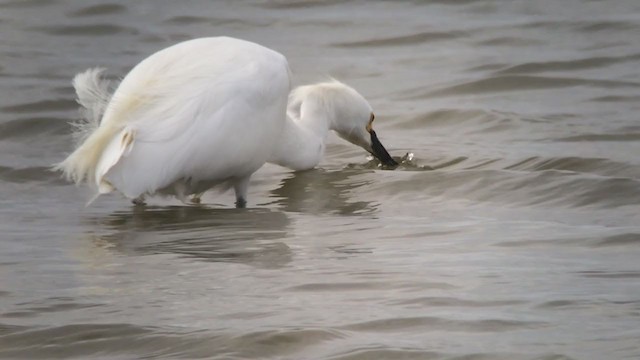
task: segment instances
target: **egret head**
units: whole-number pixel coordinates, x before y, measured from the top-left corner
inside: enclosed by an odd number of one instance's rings
[[[304,95],[298,93],[290,103],[295,103],[295,98],[305,98],[304,103],[311,103],[315,106],[293,106],[303,112],[305,111],[313,113],[317,116],[323,116],[327,119],[329,128],[334,131],[342,138],[361,147],[373,155],[385,165],[394,166],[398,164],[390,155],[378,139],[376,133],[373,129],[374,114],[371,106],[364,97],[352,88],[338,81],[333,81],[299,88],[294,93],[303,91]],[[314,101],[307,102],[310,98]]]

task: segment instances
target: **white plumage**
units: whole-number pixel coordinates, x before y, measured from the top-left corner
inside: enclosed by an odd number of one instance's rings
[[[238,206],[244,206],[249,177],[268,160],[298,170],[315,167],[323,156],[326,134],[332,130],[376,155],[375,134],[370,128],[373,117],[370,106],[362,96],[346,85],[336,82],[301,87],[292,92],[289,102],[290,72],[285,57],[274,51],[251,42],[224,37],[189,40],[162,50],[145,59],[132,69],[109,98],[108,83],[100,78],[101,70],[93,69],[77,75],[74,80],[78,101],[84,109],[84,122],[76,125],[77,149],[57,166],[71,181],[92,183],[97,191],[96,196],[116,190],[140,203],[146,195],[162,194],[173,195],[186,203],[186,197],[195,194],[197,201],[201,193],[216,185],[234,187]]]

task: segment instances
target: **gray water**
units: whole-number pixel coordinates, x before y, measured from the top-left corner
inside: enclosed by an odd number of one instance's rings
[[[497,0],[368,1],[105,1],[1,0],[0,13],[0,358],[52,359],[216,358],[221,359],[639,359],[640,353],[640,3],[636,0],[501,1]],[[362,92],[375,109],[377,134],[396,158],[412,152],[415,158],[393,171],[381,169],[363,151],[332,136],[325,160],[313,171],[296,173],[271,165],[256,172],[249,191],[249,209],[233,209],[233,194],[206,193],[202,207],[186,207],[169,199],[152,199],[146,209],[135,208],[119,195],[103,196],[88,208],[89,191],[64,182],[47,168],[71,151],[69,121],[79,117],[70,80],[76,72],[102,65],[115,80],[151,53],[184,39],[223,34],[251,40],[280,51],[289,59],[296,85],[337,77]]]

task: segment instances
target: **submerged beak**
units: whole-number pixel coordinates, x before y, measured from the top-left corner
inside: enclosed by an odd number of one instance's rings
[[[377,137],[375,131],[371,128],[369,128],[370,138],[371,136],[371,142],[372,154],[381,161],[382,164],[388,166],[397,166],[398,164],[391,156],[384,147]]]

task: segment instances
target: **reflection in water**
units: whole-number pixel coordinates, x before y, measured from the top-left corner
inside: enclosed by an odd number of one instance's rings
[[[117,211],[106,217],[90,219],[95,228],[108,230],[105,235],[92,235],[93,250],[106,249],[128,255],[175,254],[207,261],[222,262],[235,262],[265,268],[277,268],[285,266],[291,259],[292,254],[290,248],[280,240],[286,236],[286,229],[289,224],[289,220],[284,213],[263,209],[214,209],[203,207],[179,207],[152,207],[140,208],[134,207],[127,211]]]
[[[290,177],[283,180],[279,188],[271,191],[272,197],[277,199],[272,203],[279,206],[284,211],[318,214],[325,213],[335,213],[343,215],[367,214],[376,211],[375,203],[368,201],[351,201],[351,192],[359,187],[369,185],[372,180],[357,180],[353,178],[364,173],[364,171],[347,169],[334,171],[328,171],[321,169],[312,170],[292,173]]]

